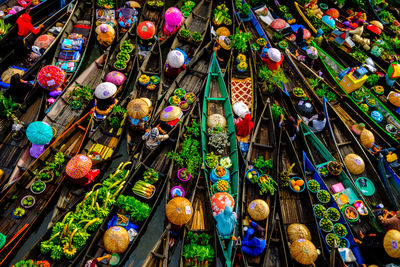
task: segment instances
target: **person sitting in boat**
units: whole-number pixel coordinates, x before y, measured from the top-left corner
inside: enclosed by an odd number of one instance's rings
[[[107,82],[103,82],[96,87],[94,95],[95,97],[95,109],[96,117],[102,119],[106,117],[111,111],[117,101],[115,100],[114,95],[117,91],[117,87],[113,83]]]
[[[174,49],[176,50],[173,50],[168,53],[167,60],[165,68],[165,73],[167,77],[169,80],[173,80],[180,74],[182,70],[186,69],[186,67],[184,63],[185,61],[185,56],[181,50],[180,50]]]
[[[242,248],[243,252],[251,257],[256,257],[262,254],[265,249],[266,244],[265,237],[265,229],[264,229],[256,223],[250,220],[249,221],[250,225],[245,227],[244,226],[245,235],[242,241]]]
[[[216,55],[219,62],[224,63],[228,61],[230,56],[231,51],[231,47],[230,46],[231,42],[229,38],[225,36],[219,36],[216,42],[216,44],[214,48],[214,51]]]
[[[155,127],[151,129],[152,130],[146,132],[142,137],[142,138],[145,142],[146,148],[152,151],[156,149],[161,143],[161,142],[166,140],[170,137],[169,136],[168,134],[160,134],[160,129],[156,127]]]
[[[237,219],[236,213],[233,212],[232,208],[228,205],[226,205],[224,211],[213,217],[216,221],[216,227],[220,235],[225,238],[229,238],[233,231],[234,230]]]
[[[366,21],[362,20],[363,13],[359,12],[354,15],[347,18],[343,23],[343,24],[349,28],[356,29],[361,21],[363,23]]]
[[[139,48],[144,51],[150,51],[157,39],[157,37],[155,34],[155,25],[150,21],[145,21],[141,23],[140,23],[137,28],[138,40]]]
[[[137,21],[137,17],[138,13],[136,9],[132,8],[131,7],[130,3],[129,1],[125,3],[124,7],[121,8],[117,10],[118,16],[118,22],[119,26],[126,30],[130,28],[131,27],[133,23]]]
[[[385,158],[389,165],[393,168],[399,168],[400,166],[399,162],[398,161],[398,157],[396,152],[395,154],[396,149],[394,148],[387,148],[389,149],[384,149],[377,151],[378,154],[382,154]]]
[[[7,97],[11,96],[16,103],[22,104],[28,92],[32,90],[33,86],[30,82],[26,81],[21,78],[20,74],[17,73],[12,76],[10,80],[10,86],[8,90],[3,94]]]
[[[300,119],[299,118],[296,123],[296,120],[291,116],[290,116],[287,121],[286,123],[285,121],[284,127],[288,133],[291,141],[294,141],[300,129],[299,125],[302,120]],[[283,118],[283,114],[281,114],[280,117],[279,127],[282,127],[284,116]]]
[[[239,117],[234,119],[236,133],[239,143],[239,147],[243,154],[246,155],[248,151],[249,147],[249,141],[251,132],[254,127],[252,120],[250,111],[248,107],[244,102],[240,101],[234,103],[232,107],[234,112],[234,113]]]
[[[268,48],[264,47],[261,54],[262,60],[268,67],[271,71],[279,70],[280,66],[282,63],[284,59],[284,57],[278,49],[274,48]]]
[[[27,49],[25,46],[24,42],[24,38],[30,33],[37,35],[44,26],[42,24],[37,27],[38,28],[33,27],[32,23],[31,22],[30,9],[31,8],[27,7],[25,13],[19,16],[16,22],[18,27],[18,31],[17,36],[14,40],[15,50],[16,48],[17,53],[14,53],[18,60],[22,60],[26,58],[28,53]]]
[[[163,29],[163,33],[167,36],[170,36],[176,33],[179,29],[183,23],[184,19],[182,13],[179,8],[173,7],[171,7],[165,12],[164,17],[165,21]]]
[[[319,112],[311,117],[310,119],[303,117],[303,121],[305,121],[305,122],[314,133],[318,133],[322,132],[325,128],[326,124],[326,118],[324,112]]]
[[[115,37],[115,30],[110,25],[106,24],[101,24],[96,32],[98,33],[97,38],[98,41],[101,46],[105,48],[109,47],[113,42]]]

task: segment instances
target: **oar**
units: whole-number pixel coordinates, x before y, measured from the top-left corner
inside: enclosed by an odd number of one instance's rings
[[[7,243],[0,251],[0,253],[8,246],[14,241],[14,239],[18,237],[29,225],[30,224],[25,224]]]

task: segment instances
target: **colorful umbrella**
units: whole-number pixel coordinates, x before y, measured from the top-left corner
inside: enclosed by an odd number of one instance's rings
[[[169,201],[166,207],[166,215],[169,222],[176,225],[182,225],[188,222],[191,218],[193,209],[191,204],[189,200],[183,197],[175,197]]]
[[[75,179],[79,179],[84,177],[84,176],[88,174],[92,167],[92,162],[90,158],[85,155],[81,154],[78,154],[69,160],[66,167],[66,174],[70,177]]]
[[[286,21],[282,19],[278,18],[280,19],[277,19],[273,20],[271,24],[270,25],[273,29],[278,30],[278,31],[284,29],[286,25]]]
[[[145,40],[149,39],[153,37],[155,33],[155,25],[150,21],[144,21],[138,25],[137,32],[138,36],[142,39]]]
[[[128,231],[124,228],[119,226],[113,226],[108,229],[104,234],[103,239],[104,246],[107,252],[120,254],[126,251],[129,245],[129,235]]]
[[[182,13],[178,8],[174,7],[170,7],[170,8],[166,10],[165,15],[164,14],[166,26],[168,31],[172,32],[176,26],[180,25],[182,23],[183,17]]]
[[[37,145],[44,145],[49,143],[53,137],[53,131],[50,125],[41,121],[37,121],[29,124],[26,131],[26,135],[29,141],[34,144]]]
[[[141,99],[133,99],[128,103],[127,110],[128,116],[134,119],[141,119],[149,115],[150,108],[148,104],[145,100]]]
[[[182,52],[178,50],[173,50],[169,52],[167,58],[168,65],[173,68],[179,68],[183,66],[185,59],[185,58]]]
[[[383,241],[383,245],[386,252],[390,257],[395,258],[399,258],[400,256],[400,231],[393,229],[392,229],[388,231],[387,232],[384,237]]]
[[[338,10],[334,8],[329,8],[331,9],[327,10],[326,15],[328,15],[336,19],[339,18],[340,14]]]
[[[107,99],[111,97],[116,93],[117,89],[116,85],[110,82],[103,82],[96,87],[95,92],[95,96],[99,99]]]
[[[330,27],[333,28],[335,27],[335,21],[331,16],[325,15],[324,15],[321,20]]]
[[[46,89],[52,90],[57,88],[61,86],[64,83],[65,79],[65,72],[58,67],[56,66],[51,65],[47,65],[40,70],[37,76],[37,80],[40,86]]]
[[[230,206],[233,210],[235,204],[235,200],[234,199],[229,193],[223,192],[218,192],[212,196],[212,208],[214,216],[215,216],[223,212],[224,211],[226,206]]]
[[[114,85],[119,86],[123,84],[125,82],[126,78],[124,74],[118,71],[113,71],[111,72],[110,72],[106,75],[105,80],[107,82],[113,83]]]
[[[400,64],[397,62],[393,62],[389,65],[388,69],[387,74],[390,79],[396,79],[400,77]]]
[[[44,34],[36,38],[36,40],[34,42],[34,46],[35,46],[41,49],[47,49],[50,45],[55,39],[55,37],[51,35],[47,34]]]
[[[175,106],[168,106],[161,112],[160,116],[160,120],[162,121],[169,122],[178,119],[182,115],[182,111],[179,107]]]

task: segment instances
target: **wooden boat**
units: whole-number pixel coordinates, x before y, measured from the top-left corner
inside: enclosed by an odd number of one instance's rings
[[[79,260],[84,251],[90,237],[94,234],[101,224],[102,223],[97,223],[102,220],[107,216],[109,209],[103,209],[104,213],[102,214],[98,213],[98,209],[93,209],[92,211],[93,215],[87,214],[83,215],[79,212],[83,207],[86,208],[90,206],[92,202],[96,201],[96,205],[102,208],[106,206],[111,207],[111,199],[116,200],[120,191],[126,186],[128,185],[129,179],[133,179],[129,174],[134,166],[129,162],[121,162],[114,172],[111,172],[103,183],[98,183],[92,186],[90,190],[79,203],[72,203],[68,208],[68,213],[64,216],[58,216],[57,223],[54,227],[49,227],[45,233],[32,247],[23,257],[24,260],[33,259],[36,261],[44,261],[46,260],[54,266],[77,266]],[[91,225],[86,233],[88,235],[86,240],[82,240],[79,249],[78,246],[78,242],[74,240],[71,246],[76,246],[76,250],[73,254],[72,257],[67,259],[64,252],[59,253],[60,258],[56,259],[53,252],[57,245],[53,243],[55,246],[49,250],[43,250],[42,247],[45,247],[49,240],[52,242],[60,242],[60,235],[68,224],[69,226],[64,233],[72,237],[71,231],[75,226],[71,223],[78,218],[86,218],[80,222]],[[105,187],[110,188],[107,192],[110,196],[106,202],[106,197],[101,196]],[[111,187],[110,181],[115,186]],[[76,237],[78,232],[73,236]]]
[[[375,100],[376,104],[375,109],[379,111],[382,116],[382,121],[380,122],[375,121],[371,116],[371,115],[362,110],[358,104],[355,101],[346,91],[341,85],[337,79],[338,75],[345,69],[333,59],[314,43],[313,44],[317,49],[321,60],[328,73],[331,77],[331,79],[335,81],[338,87],[340,87],[345,94],[349,97],[354,105],[357,106],[363,116],[367,118],[389,137],[396,140],[397,136],[391,135],[386,129],[386,125],[392,125],[398,129],[400,129],[400,121],[378,98],[371,94],[370,97]]]
[[[318,223],[313,215],[309,214],[312,209],[312,204],[310,192],[307,189],[302,192],[293,192],[288,186],[284,187],[280,184],[279,185],[278,196],[277,196],[281,213],[281,219],[284,226],[283,228],[284,236],[284,244],[290,244],[289,242],[290,238],[288,232],[288,227],[293,224],[303,224],[309,229],[311,236],[311,240],[316,247],[321,251],[316,264],[319,265],[326,264],[326,257],[324,253],[324,246],[319,234]],[[286,173],[290,179],[295,177],[299,177],[305,181],[304,172],[293,142],[291,142],[287,131],[280,129],[278,143],[278,151],[277,174],[281,176]],[[291,266],[296,265],[294,260],[291,258]],[[285,250],[289,251],[289,246],[287,246]],[[296,207],[294,213],[292,207]]]
[[[37,5],[31,7],[30,15],[32,20],[32,24],[37,25],[41,23],[47,14],[49,14],[49,10],[54,10],[59,9],[59,2],[55,1],[47,0],[46,1],[42,1]],[[2,20],[4,20],[4,23],[13,25],[9,29],[5,35],[0,35],[0,45],[4,44],[17,34],[18,29],[16,21],[19,16],[25,12],[25,9],[24,9],[12,15],[5,15],[5,17],[0,18]],[[11,8],[15,6],[19,6],[18,0],[10,0],[0,4],[0,11]]]
[[[124,134],[125,124],[127,119],[126,108],[129,101],[125,98],[119,105],[117,104],[113,107],[111,112],[107,115],[105,119],[95,125],[89,134],[88,139],[83,151],[93,162],[95,167],[100,170],[100,174],[104,172],[110,164],[111,160],[115,158],[115,153],[118,149],[118,147]],[[56,208],[53,213],[51,225],[60,214],[64,214],[68,207],[75,204],[86,192],[88,190],[83,189],[82,185],[72,182],[67,182],[62,189],[60,195]],[[126,91],[132,78],[132,74],[135,69],[136,63],[135,58],[133,58],[125,70],[127,78],[123,84],[119,86],[117,93],[115,95],[116,100],[118,100],[126,95]],[[123,42],[129,38],[134,41],[133,26],[120,41],[118,44],[119,48]],[[116,55],[119,50],[116,50],[110,57],[105,66],[105,70],[109,69],[115,59]]]
[[[207,30],[209,26],[213,1],[211,0],[202,0],[192,11],[192,12],[189,16],[185,21],[183,25],[180,29],[171,46],[171,50],[179,49],[186,53],[187,56],[186,63],[196,55],[199,51],[204,41]],[[196,32],[200,33],[202,37],[201,41],[196,43],[181,39],[179,33],[184,29],[189,30],[191,33]]]
[[[274,192],[269,191],[263,192],[257,182],[252,181],[247,177],[248,173],[254,170],[259,174],[259,178],[262,175],[270,178],[276,180],[277,172],[270,168],[266,169],[257,169],[257,165],[255,163],[261,159],[265,161],[269,161],[273,166],[276,166],[277,146],[276,147],[275,127],[271,112],[271,104],[269,102],[265,105],[260,117],[257,122],[250,144],[249,151],[246,158],[246,163],[245,174],[243,178],[241,209],[242,213],[241,238],[243,241],[246,234],[244,228],[249,226],[249,220],[254,220],[247,210],[253,201],[258,199],[263,200],[269,205],[270,212],[270,216],[261,221],[257,220],[257,224],[264,229],[265,233],[264,239],[268,242],[271,232],[271,225],[276,209],[276,197],[274,196]],[[243,252],[243,258],[245,266],[257,266],[265,264],[267,260],[266,255],[267,253],[265,249],[262,254],[257,257],[252,257]]]
[[[20,168],[15,166],[25,167],[26,168],[29,164],[18,165],[21,156],[29,157],[29,149],[28,147],[30,143],[24,134],[18,133],[10,132],[3,140],[0,144],[0,152],[3,156],[0,160],[0,168],[4,173],[1,179],[0,185],[2,193],[13,182],[16,175],[20,175],[23,173],[14,169],[22,170]],[[28,124],[32,122],[37,121],[43,112],[43,103],[45,98],[43,96],[44,92],[36,92],[36,95],[33,96],[33,101],[29,101],[32,103],[26,110],[26,112],[18,119]],[[22,137],[17,135],[22,134]],[[26,161],[29,163],[31,161]],[[23,154],[27,153],[27,155]]]
[[[24,74],[20,75],[27,81],[31,76],[35,75],[39,67],[43,64],[42,61],[48,57],[46,56],[50,54],[55,51],[52,49],[57,43],[70,19],[72,18],[78,6],[77,0],[70,11],[70,6],[68,5],[59,10],[50,16],[43,22],[41,23],[44,27],[41,29],[40,33],[36,35],[32,33],[28,34],[24,39],[25,46],[29,49],[33,49],[34,41],[40,36],[46,34],[52,35],[55,38],[46,50],[42,51],[33,51],[29,54],[27,52],[27,57],[20,62],[15,60],[16,53],[19,53],[20,51],[13,50],[4,57],[1,62],[0,72],[8,68],[15,68],[24,70]],[[0,82],[0,86],[8,89],[10,85],[1,81]],[[63,25],[59,31],[54,29],[57,23]],[[30,54],[35,55],[35,59],[32,58]],[[40,49],[37,46],[36,48],[38,50]]]
[[[326,102],[326,112],[330,118],[327,122],[329,129],[339,155],[349,176],[364,195],[364,198],[371,204],[371,208],[373,203],[376,205],[380,203],[384,205],[385,208],[392,210],[394,205],[388,196],[383,184],[379,177],[379,176],[372,164],[369,160],[363,149],[349,129],[347,128],[345,123],[338,117],[330,105]],[[345,163],[345,157],[350,154],[356,154],[365,162],[365,170],[357,175],[350,172],[349,168]],[[371,196],[370,193],[363,193],[361,185],[357,180],[360,177],[367,177],[374,185],[376,191]]]
[[[366,230],[373,229],[376,231],[381,231],[381,228],[377,220],[374,211],[374,207],[370,201],[360,191],[346,171],[342,171],[338,176],[330,175],[322,178],[329,188],[331,193],[334,193],[332,186],[338,183],[342,183],[346,191],[344,192],[350,192],[355,200],[360,200],[364,203],[367,210],[369,213],[362,217],[362,222],[352,224],[353,234],[358,234],[360,230]],[[302,136],[308,156],[317,169],[324,167],[330,162],[335,161],[340,162],[339,154],[336,159],[329,151],[336,151],[333,147],[326,148],[318,138],[304,123],[300,123],[300,127],[303,134]],[[327,143],[332,146],[332,142]]]
[[[235,206],[232,211],[238,211],[238,190],[239,178],[238,157],[238,153],[231,106],[228,94],[215,53],[214,52],[212,58],[206,85],[204,96],[202,116],[202,133],[203,155],[203,160],[205,160],[206,154],[213,151],[215,154],[219,154],[223,157],[229,156],[232,163],[230,170],[230,180],[231,194],[235,201]],[[226,129],[230,146],[223,148],[223,152],[221,154],[208,144],[208,135],[207,118],[213,114],[217,114],[221,115],[227,119]],[[233,239],[218,235],[227,266],[231,266],[233,243]],[[212,170],[208,168],[205,168],[205,176],[209,180]],[[210,194],[212,194],[210,179],[208,183],[207,183]],[[236,230],[232,230],[231,237],[235,235]]]
[[[171,133],[169,140],[165,141],[147,156],[136,168],[130,180],[121,192],[121,195],[134,197],[138,200],[148,205],[151,210],[148,217],[142,220],[137,222],[131,217],[132,222],[138,226],[137,234],[134,239],[129,245],[128,249],[123,253],[119,254],[120,258],[119,264],[124,264],[128,259],[130,255],[134,250],[138,240],[146,229],[147,225],[150,220],[152,214],[162,197],[162,193],[165,188],[167,180],[167,178],[171,171],[171,160],[167,158],[167,153],[175,149],[176,145],[176,141],[179,134],[180,126]],[[101,257],[108,253],[105,249],[103,241],[103,235],[108,228],[107,226],[111,219],[118,214],[123,215],[127,213],[116,206],[110,209],[110,213],[104,221],[100,228],[92,239],[91,243],[85,253],[85,256],[80,266],[84,266],[87,261],[96,258]],[[154,169],[158,174],[159,178],[157,182],[153,184],[156,188],[151,197],[147,199],[133,193],[132,188],[136,182],[143,179],[144,172],[150,168]],[[108,266],[108,263],[99,262],[97,266]]]
[[[231,57],[230,64],[230,95],[232,104],[234,104],[241,101],[248,107],[251,114],[252,119],[254,120],[258,119],[254,116],[256,115],[255,111],[257,107],[256,95],[254,91],[254,77],[253,79],[254,72],[253,68],[256,66],[254,64],[255,58],[251,50],[249,46],[246,55],[248,66],[247,71],[241,72],[236,68],[237,63],[235,59],[234,59],[239,53],[232,52]],[[251,134],[245,137],[237,137],[239,144],[242,143],[246,144],[245,146],[249,144],[251,138]],[[244,159],[246,156],[247,150],[240,145],[241,156],[242,155]],[[239,29],[245,31],[248,29],[244,28],[244,23],[239,24]]]
[[[190,200],[192,204],[194,210],[194,214],[191,220],[185,226],[183,237],[183,243],[181,251],[180,262],[179,266],[182,267],[187,266],[186,263],[192,261],[185,258],[185,246],[190,242],[188,233],[191,232],[197,234],[201,234],[205,233],[211,237],[208,243],[214,251],[214,255],[213,259],[208,261],[208,266],[217,266],[217,236],[215,228],[215,223],[214,219],[212,215],[209,211],[212,209],[210,201],[210,197],[209,192],[207,186],[207,181],[205,177],[204,178],[204,173],[200,173],[199,177],[192,194]]]
[[[167,266],[168,264],[168,254],[169,248],[168,241],[170,234],[170,229],[166,228],[160,237],[151,250],[147,255],[142,266],[144,267],[163,266]]]
[[[153,23],[155,27],[155,33],[159,32],[161,25],[163,25],[165,9],[165,4],[161,7],[154,5],[150,5],[149,2],[153,3],[155,1],[147,0],[144,6],[139,20],[138,25],[143,22],[145,21],[149,21]],[[150,51],[153,47],[149,48],[149,50],[144,50],[139,44],[138,47],[137,51],[138,55],[137,56],[139,64],[141,64],[149,53]],[[155,43],[158,43],[157,40]]]
[[[1,260],[0,264],[6,264],[10,258],[17,250],[21,242],[32,233],[31,229],[36,225],[39,219],[61,185],[65,177],[64,166],[70,158],[79,152],[84,141],[92,120],[93,112],[91,111],[74,124],[62,135],[57,138],[43,153],[36,161],[31,164],[21,177],[5,194],[0,200],[0,207],[2,211],[2,215],[0,219],[0,232],[7,236],[8,243],[0,250]],[[46,167],[45,162],[53,163],[57,163],[58,167],[53,171],[53,178],[47,182],[41,194],[36,194],[31,192],[33,184],[37,179],[38,172]],[[32,210],[26,209],[26,213],[22,218],[18,218],[14,214],[15,209],[22,206],[22,198],[28,195],[33,195],[36,200]],[[59,157],[63,154],[65,161],[59,160],[55,157]],[[56,175],[55,171],[60,173]]]
[[[148,117],[147,123],[142,127],[138,127],[134,128],[130,123],[128,123],[127,132],[127,136],[128,152],[133,153],[137,151],[140,146],[142,142],[142,136],[149,125],[150,120],[153,118],[153,113],[157,110],[158,106],[158,100],[162,98],[163,93],[163,85],[161,81],[162,67],[162,62],[160,46],[157,42],[141,65],[138,75],[137,75],[133,91],[131,93],[128,98],[129,98],[128,102],[131,100],[138,98],[145,98],[149,99],[152,104]],[[150,76],[156,76],[160,79],[156,89],[150,90],[139,84],[139,79],[143,74]]]
[[[318,166],[316,168],[307,156],[303,150],[304,175],[307,183],[310,180],[316,180],[320,185],[321,190],[327,190],[325,191],[330,192],[329,186],[326,182],[326,180],[321,178],[317,170]],[[365,263],[362,255],[358,246],[353,239],[354,238],[349,226],[344,217],[342,213],[339,213],[340,217],[339,222],[344,225],[348,233],[346,237],[349,243],[349,247],[353,253],[356,259],[356,263],[360,266]],[[319,227],[320,234],[324,241],[325,246],[328,251],[331,251],[331,247],[328,244],[325,237],[327,233],[322,231],[323,230]],[[332,207],[339,210],[340,208],[335,200],[326,206],[328,207]],[[312,204],[318,204],[319,200],[317,198],[315,193],[312,198]],[[336,263],[344,266],[343,259],[341,259],[341,263]],[[331,198],[334,196],[329,192]]]
[[[196,97],[193,106],[199,98],[205,85],[208,72],[210,64],[210,59],[213,45],[213,41],[211,41],[194,57],[186,68],[186,69],[182,71],[170,86],[163,97],[158,105],[158,109],[154,114],[152,119],[149,125],[159,125],[161,129],[168,133],[169,132],[177,126],[175,125],[170,125],[160,120],[160,115],[164,109],[166,107],[171,105],[169,101],[172,96],[174,95],[174,91],[179,88],[183,88],[187,93],[194,93]],[[187,115],[188,111],[182,113],[181,122]]]
[[[83,62],[92,37],[95,25],[95,18],[94,14],[95,10],[94,6],[94,2],[90,1],[85,1],[79,3],[75,13],[73,15],[74,17],[70,19],[66,26],[64,31],[60,37],[55,54],[50,64],[58,66],[65,71],[67,75],[66,78],[65,86],[68,86],[75,78]],[[62,44],[64,39],[69,39],[70,34],[81,34],[84,41],[81,46],[81,49],[77,52],[75,52],[79,50],[68,50],[62,49]],[[66,51],[69,51],[68,55],[66,55]],[[62,52],[63,56],[59,57]]]

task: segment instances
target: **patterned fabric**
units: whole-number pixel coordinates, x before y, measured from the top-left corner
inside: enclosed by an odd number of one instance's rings
[[[244,156],[246,156],[249,149],[249,143],[239,142],[238,141],[240,151],[241,151]]]
[[[235,103],[239,101],[243,101],[249,108],[251,110],[252,110],[253,102],[253,87],[252,78],[240,79],[232,78],[231,85],[231,97],[232,103]]]
[[[225,192],[218,192],[212,196],[212,205],[213,215],[215,216],[223,212],[224,211],[226,206],[230,206],[233,209],[235,205],[235,201],[233,197],[229,194]]]

